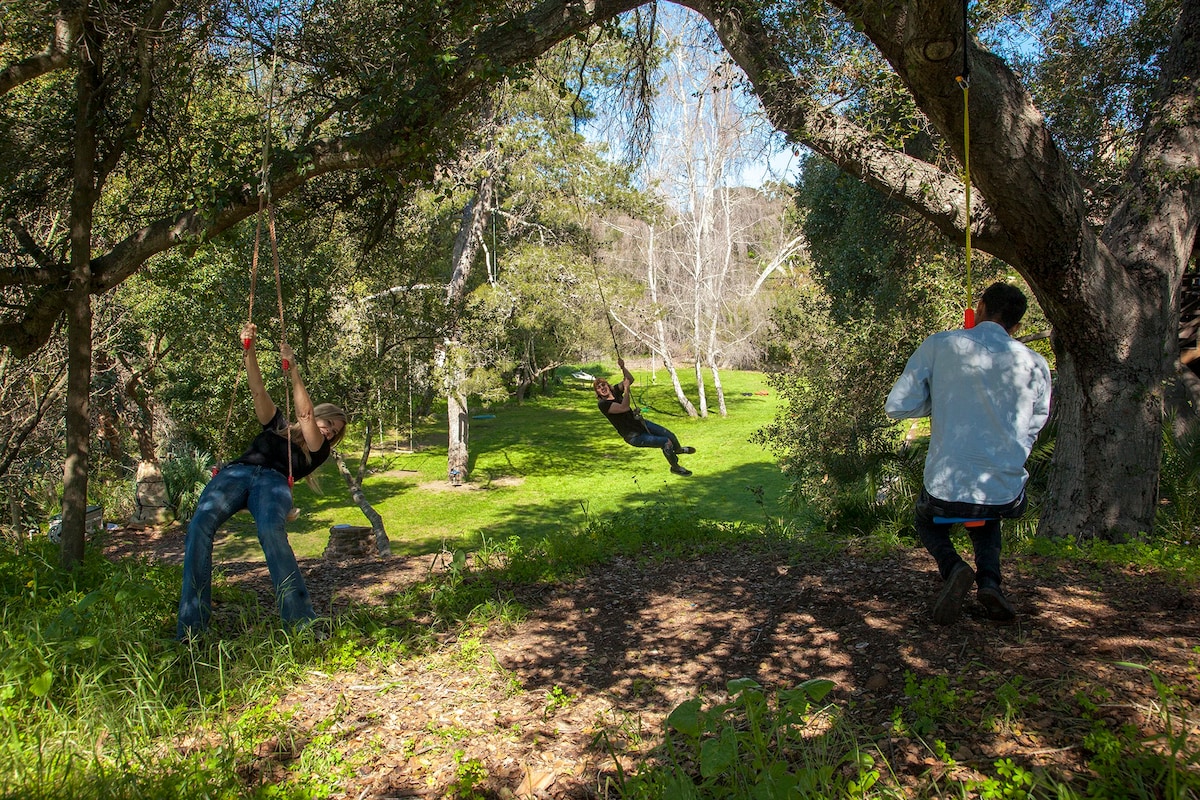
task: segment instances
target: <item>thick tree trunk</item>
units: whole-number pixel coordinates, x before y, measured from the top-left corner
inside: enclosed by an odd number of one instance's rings
[[[469,410],[467,400],[457,389],[449,389],[447,397],[448,437],[448,480],[454,486],[460,485],[467,480],[469,456]]]
[[[1160,360],[1143,355],[1103,366],[1092,363],[1082,370],[1070,352],[1060,349],[1054,403],[1058,423],[1053,468],[1050,475],[1048,501],[1041,514],[1039,533],[1046,536],[1100,537],[1120,541],[1148,533],[1158,505],[1157,478],[1161,456],[1163,388]]]
[[[68,338],[67,396],[65,422],[66,432],[60,561],[64,568],[74,568],[84,557],[90,434],[89,407],[92,357],[91,250],[93,211],[96,195],[96,91],[100,72],[101,42],[92,25],[84,23],[87,56],[80,65],[77,77],[77,99],[74,164],[69,226],[71,277],[66,299]]]
[[[85,520],[87,505],[90,428],[89,414],[92,314],[85,259],[83,268],[77,271],[76,285],[68,302],[68,378],[66,410],[66,453],[64,468],[60,562],[64,568],[72,568],[84,558]]]

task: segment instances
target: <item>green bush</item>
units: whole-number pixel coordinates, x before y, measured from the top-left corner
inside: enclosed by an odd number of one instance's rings
[[[211,476],[213,461],[210,455],[197,449],[193,449],[169,457],[162,462],[162,474],[169,501],[175,509],[177,518],[181,521],[188,521],[194,512],[200,495]]]
[[[834,686],[830,680],[812,679],[792,688],[768,693],[752,679],[736,679],[727,684],[728,701],[707,705],[699,698],[688,699],[667,716],[664,742],[642,768],[628,776],[618,773],[617,788],[622,798],[686,797],[701,800],[712,798],[784,797],[801,798],[859,797],[867,795],[881,777],[872,757],[858,749],[833,706],[820,704]]]

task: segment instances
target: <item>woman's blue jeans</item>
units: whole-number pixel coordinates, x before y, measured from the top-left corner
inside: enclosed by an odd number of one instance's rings
[[[247,508],[256,523],[258,536],[272,581],[280,614],[288,624],[316,618],[308,591],[286,534],[286,518],[292,506],[292,496],[286,477],[273,469],[234,463],[224,467],[207,484],[201,495],[186,536],[182,588],[178,612],[177,637],[182,640],[207,628],[211,615],[212,552],[215,533],[236,512]]]
[[[627,443],[635,447],[660,448],[664,455],[673,468],[679,464],[677,452],[683,448],[675,435],[664,427],[648,420],[642,420],[648,432],[634,435],[627,439]]]

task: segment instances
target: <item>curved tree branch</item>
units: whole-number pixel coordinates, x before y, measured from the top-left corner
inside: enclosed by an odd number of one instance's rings
[[[62,3],[58,12],[54,19],[54,27],[50,42],[45,51],[36,55],[23,59],[0,70],[0,96],[21,84],[63,67],[67,64],[70,51],[80,34],[81,29],[83,4],[77,0],[70,0]]]

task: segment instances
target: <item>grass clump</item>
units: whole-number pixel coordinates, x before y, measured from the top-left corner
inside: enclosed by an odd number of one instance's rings
[[[203,637],[189,647],[172,640],[180,568],[141,560],[106,561],[94,547],[72,572],[58,569],[56,548],[46,540],[0,544],[0,798],[153,798],[157,797],[300,798],[328,796],[328,786],[312,777],[297,781],[295,786],[277,787],[253,775],[254,747],[267,731],[286,728],[286,720],[275,719],[270,709],[286,687],[310,669],[344,655],[343,642],[319,642],[309,633],[293,633],[264,623],[252,597],[214,586],[223,607],[237,609],[231,637]],[[353,658],[341,662],[354,664],[363,653],[361,646]]]

